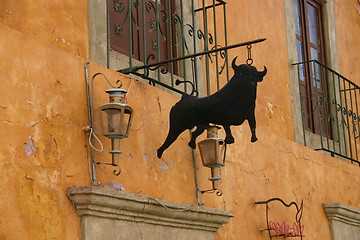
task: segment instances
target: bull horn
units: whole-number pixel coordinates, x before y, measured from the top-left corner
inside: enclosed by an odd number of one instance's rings
[[[232,61],[232,67],[234,71],[240,66],[238,66],[236,64],[237,55]]]
[[[267,72],[267,69],[264,65],[264,70],[260,72],[259,70],[258,73],[259,78],[260,77],[264,77],[265,76]]]

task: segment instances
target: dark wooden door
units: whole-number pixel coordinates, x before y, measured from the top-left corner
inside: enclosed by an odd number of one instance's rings
[[[330,122],[328,121],[329,111],[327,84],[325,70],[321,65],[311,61],[310,63],[301,65],[299,69],[300,87],[302,98],[302,103],[304,113],[305,127],[309,131],[326,136],[331,135],[330,126]],[[316,0],[294,0],[294,11],[298,58],[298,62],[305,62],[315,60],[325,65],[325,56],[322,20],[322,12],[321,3]]]

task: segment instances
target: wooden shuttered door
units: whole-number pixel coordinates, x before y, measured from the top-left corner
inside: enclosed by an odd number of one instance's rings
[[[109,11],[110,39],[110,46],[112,50],[128,56],[132,53],[132,58],[145,63],[153,63],[169,59],[175,56],[170,56],[170,50],[173,45],[171,42],[173,39],[174,31],[171,22],[173,7],[171,3],[173,1],[163,0],[108,0]],[[129,2],[131,2],[131,6],[129,6]]]
[[[329,110],[327,102],[328,98],[328,89],[325,70],[319,65],[314,62],[310,62],[309,64],[303,64],[299,70],[300,88],[302,96],[302,103],[304,114],[304,123],[306,130],[310,131],[317,134],[321,133],[321,135],[331,135],[331,127],[324,118],[329,115]],[[294,0],[294,11],[297,49],[298,57],[298,62],[303,62],[315,60],[325,65],[325,50],[323,33],[322,14],[322,7],[320,1],[314,0]]]

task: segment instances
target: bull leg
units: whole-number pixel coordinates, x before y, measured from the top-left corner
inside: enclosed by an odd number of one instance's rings
[[[256,142],[258,140],[256,136],[256,122],[255,115],[253,112],[248,118],[248,120],[247,118],[249,124],[252,136],[251,137],[251,142]]]
[[[184,130],[179,129],[175,129],[175,130],[170,128],[169,131],[168,135],[165,141],[161,147],[157,150],[157,154],[158,158],[162,158],[161,157],[163,153],[177,138]]]
[[[209,126],[209,125],[205,124],[207,125],[198,125],[196,129],[191,135],[191,139],[189,143],[187,144],[193,149],[197,148],[196,147],[196,143],[195,142],[197,137],[203,133]]]
[[[225,125],[227,126],[223,126],[226,134],[225,143],[227,144],[231,144],[235,142],[234,137],[233,137],[231,132],[230,125]]]

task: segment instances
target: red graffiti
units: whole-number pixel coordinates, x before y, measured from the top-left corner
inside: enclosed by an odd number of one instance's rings
[[[293,223],[293,227],[291,227],[284,221],[281,223],[276,223],[270,220],[269,223],[269,228],[270,230],[274,230],[278,236],[295,237],[305,237],[304,232],[304,225],[299,226],[301,225],[300,224],[295,222]]]

